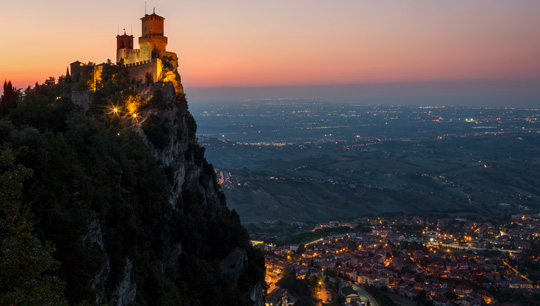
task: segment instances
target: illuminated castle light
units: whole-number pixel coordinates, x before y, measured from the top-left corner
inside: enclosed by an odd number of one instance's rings
[[[139,43],[140,49],[133,49],[133,42],[134,36],[125,34],[125,31],[123,35],[117,35],[117,63],[130,64],[147,61],[154,59],[162,59],[166,56],[176,56],[176,54],[166,51],[166,47],[168,40],[166,36],[164,36],[164,22],[165,18],[156,14],[155,9],[152,15],[145,14],[141,19],[142,23],[142,35],[139,39]]]
[[[166,47],[168,40],[164,33],[164,22],[165,18],[155,14],[155,8],[152,14],[146,14],[141,18],[142,34],[138,41],[140,49],[134,49],[134,36],[125,34],[116,36],[116,63],[125,67],[128,71],[131,78],[135,81],[147,81],[149,75],[154,83],[161,81],[174,83],[174,87],[178,93],[183,93],[183,89],[180,81],[180,76],[177,71],[178,65],[178,58],[175,52],[166,51]],[[81,74],[82,69],[85,69],[85,65],[78,61],[71,64],[71,76],[75,82]],[[93,67],[94,73],[94,78],[99,80],[103,67],[103,63]]]

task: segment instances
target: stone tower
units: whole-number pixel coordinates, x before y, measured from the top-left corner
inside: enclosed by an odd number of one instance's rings
[[[133,49],[133,40],[134,36],[132,35],[127,35],[125,31],[123,35],[117,35],[117,49],[122,49],[124,48],[129,49]]]
[[[139,39],[139,43],[141,51],[141,58],[147,60],[157,58],[162,58],[164,54],[167,43],[167,37],[164,36],[164,22],[165,18],[155,14],[155,9],[152,15],[146,14],[142,19],[142,35]]]
[[[161,81],[173,83],[177,93],[183,93],[183,89],[178,71],[178,56],[173,52],[166,51],[166,46],[168,42],[168,38],[164,36],[164,22],[165,18],[156,14],[155,11],[151,14],[146,14],[141,18],[142,24],[142,34],[139,38],[139,49],[133,49],[133,35],[127,35],[124,31],[124,35],[117,35],[117,63],[125,66],[129,71],[130,77],[135,80],[146,81],[148,76],[151,75],[154,82]]]
[[[122,55],[127,51],[119,51],[123,49],[128,50],[133,50],[133,44],[134,36],[132,35],[127,35],[125,31],[123,35],[117,35],[117,62],[120,62]]]
[[[165,18],[158,15],[154,13],[150,15],[146,14],[141,18],[142,24],[142,35],[139,39],[139,43],[140,49],[133,49],[133,36],[125,33],[122,35],[117,35],[117,63],[123,62],[125,64],[133,64],[150,61],[156,59],[161,59],[170,52],[166,52],[166,47],[168,40],[164,35],[164,22]]]

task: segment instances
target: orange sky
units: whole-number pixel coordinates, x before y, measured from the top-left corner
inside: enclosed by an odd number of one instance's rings
[[[366,1],[362,0],[243,0],[219,1],[215,0],[193,1],[148,1],[148,12],[155,6],[157,14],[165,17],[165,34],[169,39],[168,50],[178,53],[181,61],[180,71],[185,87],[306,85],[436,81],[540,79],[540,0],[462,0],[444,1],[422,0]],[[140,36],[140,18],[144,13],[144,1],[123,0],[93,1],[52,0],[3,0],[0,53],[0,79],[12,80],[18,88],[64,73],[68,64],[74,60],[100,62],[115,58],[115,37],[119,28],[126,27],[136,37]]]

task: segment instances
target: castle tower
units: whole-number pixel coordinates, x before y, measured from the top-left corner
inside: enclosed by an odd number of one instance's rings
[[[146,14],[142,19],[142,35],[139,39],[139,43],[141,51],[141,58],[146,59],[162,58],[167,44],[167,37],[164,36],[164,22],[165,18],[155,14],[155,9],[152,15]]]
[[[124,49],[127,50],[133,50],[133,44],[134,36],[132,35],[127,35],[125,31],[123,35],[117,35],[117,62],[120,62],[126,52],[127,51],[120,51]]]
[[[142,30],[142,34],[139,38],[139,49],[133,49],[133,36],[125,33],[122,35],[117,35],[117,64],[123,64],[129,72],[131,78],[135,80],[145,81],[149,73],[152,77],[154,82],[161,81],[173,83],[177,93],[183,94],[183,89],[178,71],[178,56],[173,52],[166,51],[166,47],[168,40],[164,35],[164,22],[165,18],[156,14],[155,11],[151,14],[146,14],[141,18]]]

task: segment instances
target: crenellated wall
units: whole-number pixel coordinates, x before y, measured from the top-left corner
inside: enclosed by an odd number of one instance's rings
[[[140,80],[144,83],[146,80],[145,76],[148,72],[152,77],[153,82],[157,82],[157,81],[161,80],[162,76],[163,65],[161,59],[156,59],[148,60],[135,63],[130,63],[123,66],[128,69],[130,77],[136,81]]]
[[[123,48],[125,49],[118,49],[117,52],[117,61],[120,62],[123,58],[123,63],[126,64],[131,64],[141,62],[148,60],[152,59],[151,58],[147,53],[141,52],[141,49],[129,49]]]

